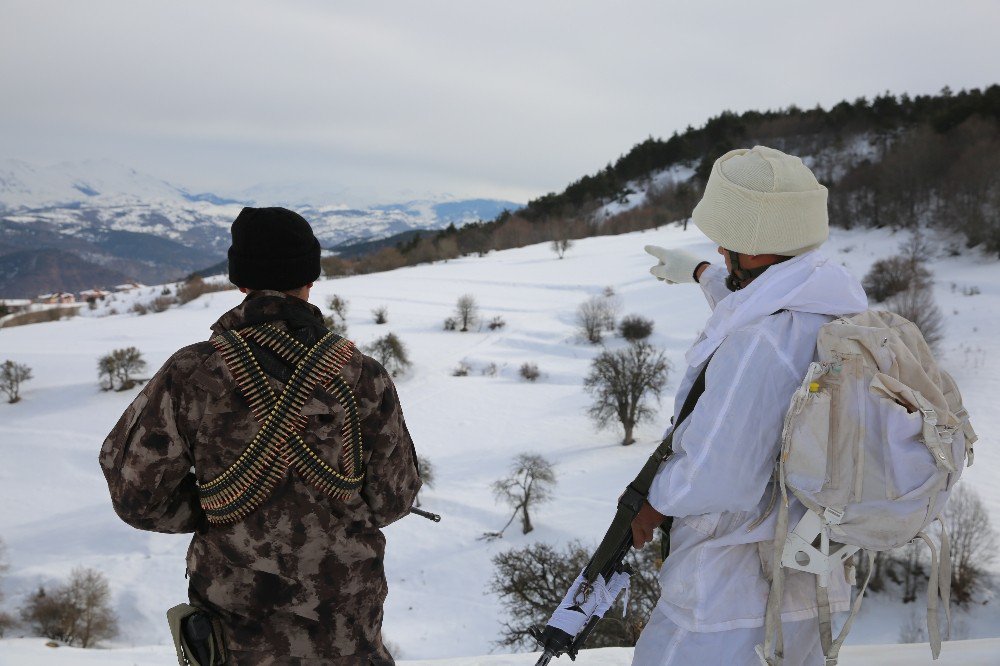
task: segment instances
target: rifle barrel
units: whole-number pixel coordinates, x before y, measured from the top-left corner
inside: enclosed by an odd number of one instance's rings
[[[429,512],[413,507],[409,508],[409,512],[415,515],[425,518],[434,522],[441,522],[441,516],[437,514]]]

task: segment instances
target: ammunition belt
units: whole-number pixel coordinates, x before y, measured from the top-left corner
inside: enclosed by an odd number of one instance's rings
[[[224,524],[240,520],[265,502],[289,469],[294,469],[309,482],[334,499],[347,499],[362,486],[364,479],[363,448],[358,410],[353,392],[339,373],[351,358],[354,350],[353,343],[330,332],[310,348],[270,323],[237,331],[227,331],[212,338],[212,343],[222,356],[261,427],[251,442],[232,465],[214,479],[199,486],[200,503],[212,524]],[[304,442],[300,434],[307,422],[301,411],[317,385],[330,391],[347,413],[342,431],[343,443],[340,459],[341,471],[337,471]],[[275,393],[246,340],[251,339],[294,365],[294,372],[279,395]]]

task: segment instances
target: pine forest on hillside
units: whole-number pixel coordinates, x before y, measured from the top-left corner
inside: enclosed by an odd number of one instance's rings
[[[644,229],[687,218],[698,200],[715,158],[733,148],[763,144],[803,157],[829,191],[830,224],[840,227],[885,227],[907,230],[922,225],[955,232],[952,254],[974,246],[1000,256],[1000,131],[1000,84],[956,93],[945,88],[937,95],[884,95],[805,110],[794,106],[776,111],[723,112],[696,129],[691,127],[664,140],[650,137],[596,173],[572,182],[562,193],[550,193],[533,200],[516,212],[505,211],[494,220],[424,235],[409,235],[405,241],[357,259],[330,257],[324,268],[330,276],[372,272],[497,249],[507,249],[546,241],[615,234]],[[602,208],[613,202],[624,204],[616,215],[597,215]],[[655,175],[671,169],[681,176],[656,182]],[[637,194],[642,203],[629,207],[629,199]]]

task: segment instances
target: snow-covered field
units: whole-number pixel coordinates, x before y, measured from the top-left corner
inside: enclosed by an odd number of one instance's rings
[[[383,273],[317,282],[312,301],[324,308],[333,293],[350,299],[349,336],[362,345],[391,330],[407,344],[414,366],[398,384],[409,428],[419,451],[436,466],[436,487],[422,494],[424,507],[445,516],[439,525],[412,516],[388,528],[387,567],[390,583],[384,630],[404,659],[446,659],[491,653],[500,626],[501,606],[488,589],[493,554],[534,541],[597,543],[614,511],[614,499],[653,449],[666,421],[685,351],[709,312],[697,286],[667,286],[650,278],[643,244],[683,246],[718,260],[713,247],[695,228],[672,228],[578,241],[562,261],[543,245]],[[81,564],[108,574],[122,626],[121,653],[48,650],[30,639],[0,641],[0,663],[35,664],[94,663],[170,664],[164,609],[185,598],[184,556],[189,537],[142,533],[126,526],[113,514],[96,457],[102,439],[136,393],[101,393],[97,384],[96,359],[113,348],[136,345],[155,370],[176,348],[207,337],[209,324],[242,298],[237,291],[210,294],[162,314],[93,317],[0,330],[0,360],[10,358],[33,367],[35,378],[25,386],[21,404],[0,406],[0,535],[7,543],[12,566],[3,586],[9,611],[40,584],[53,582]],[[966,479],[982,495],[1000,529],[1000,485],[994,481],[1000,460],[996,434],[1000,416],[994,406],[1000,387],[1000,263],[973,253],[934,260],[937,301],[946,316],[946,336],[941,357],[963,390],[981,440]],[[573,316],[579,303],[611,286],[624,303],[622,314],[638,313],[657,322],[651,342],[665,349],[675,368],[658,418],[637,430],[638,444],[621,448],[617,431],[596,431],[584,412],[589,401],[580,384],[599,348],[577,340]],[[484,532],[501,528],[510,514],[491,497],[490,486],[519,452],[538,452],[553,462],[559,479],[554,500],[534,514],[535,531],[525,537],[512,528],[501,541],[478,540]],[[835,231],[826,251],[861,276],[874,260],[894,253],[903,236],[884,231]],[[875,596],[866,602],[848,645],[896,643],[901,626],[914,608]],[[474,294],[485,320],[500,314],[507,326],[497,331],[444,332],[441,322],[452,314],[457,297]],[[844,664],[931,663],[925,646],[847,650]],[[1000,614],[996,600],[957,614],[963,638],[1000,638]],[[943,663],[1000,663],[1000,641],[945,645]],[[628,664],[627,649],[588,653],[583,664]],[[432,663],[530,664],[530,657],[498,657]],[[523,362],[536,363],[543,374],[535,384],[522,381],[517,372]],[[389,324],[376,327],[369,311],[383,305],[389,309]],[[462,361],[473,368],[468,377],[451,376]],[[499,369],[495,376],[481,374],[492,363]],[[625,343],[610,337],[611,348]]]
[[[75,648],[46,649],[44,639],[16,639],[0,641],[0,664],[23,666],[87,666],[94,665],[129,666],[163,666],[176,662],[172,646],[152,646],[107,650],[86,650]],[[1000,652],[1000,639],[981,639],[949,643],[938,661],[930,662],[927,644],[852,646],[845,646],[840,657],[840,666],[911,666],[915,664],[932,663],[936,666],[996,666]],[[397,661],[398,666],[534,666],[540,653],[511,654],[439,659]],[[574,663],[565,657],[550,663],[557,666],[571,664],[582,666],[631,666],[632,650],[625,648],[602,648],[582,651]]]

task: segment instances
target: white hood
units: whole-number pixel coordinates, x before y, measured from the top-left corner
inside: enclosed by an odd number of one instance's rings
[[[835,264],[817,249],[782,263],[774,265],[744,289],[732,293],[717,304],[701,335],[685,355],[689,366],[696,367],[704,363],[730,333],[780,310],[788,310],[838,316],[858,313],[868,309],[868,299],[859,281],[841,266]]]

